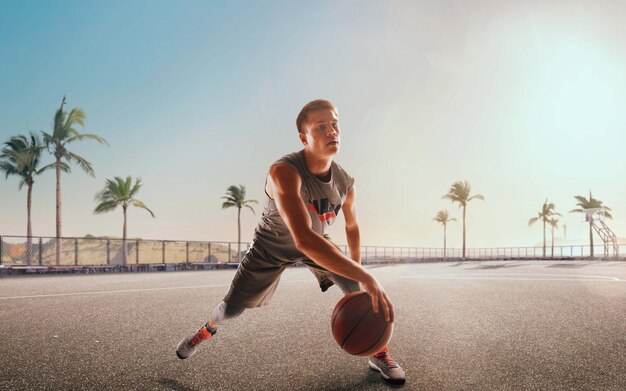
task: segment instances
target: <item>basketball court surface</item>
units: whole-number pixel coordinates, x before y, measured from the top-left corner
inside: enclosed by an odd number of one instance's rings
[[[176,358],[175,347],[180,338],[195,331],[206,319],[208,311],[222,299],[236,270],[80,275],[0,277],[0,389],[149,390],[383,390],[390,389],[367,365],[366,358],[349,356],[337,346],[330,331],[330,318],[334,305],[343,296],[335,286],[322,294],[312,274],[305,268],[290,268],[284,273],[279,289],[268,307],[248,311],[224,327],[191,358],[183,361]],[[405,390],[626,390],[626,262],[596,261],[488,261],[482,262],[432,263],[373,267],[369,268],[385,287],[396,308],[395,332],[389,347],[392,355],[407,372]]]

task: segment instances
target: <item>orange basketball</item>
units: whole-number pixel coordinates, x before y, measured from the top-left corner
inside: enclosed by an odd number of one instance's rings
[[[393,331],[393,323],[386,321],[383,310],[379,306],[379,312],[375,315],[371,303],[371,298],[366,292],[358,291],[349,294],[343,297],[337,304],[334,309],[331,320],[331,325],[333,336],[340,347],[350,354],[358,356],[369,356],[379,352],[386,346],[391,338]]]

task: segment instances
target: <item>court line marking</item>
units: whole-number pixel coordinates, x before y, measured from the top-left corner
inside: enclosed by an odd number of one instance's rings
[[[532,281],[572,281],[595,282],[626,282],[626,281],[615,277],[582,275],[560,274],[535,274],[531,273],[509,274],[497,274],[491,273],[489,274],[474,274],[470,275],[452,274],[424,275],[404,276],[400,277],[402,279],[450,279],[473,280],[509,280]],[[552,278],[554,277],[566,277],[564,278]]]
[[[59,297],[69,296],[92,295],[115,293],[124,293],[141,292],[156,291],[169,290],[192,289],[212,287],[221,287],[230,286],[230,284],[211,284],[207,285],[186,286],[172,287],[150,288],[125,289],[121,290],[90,291],[84,292],[63,293],[53,294],[30,295],[20,296],[0,297],[0,300],[2,300],[32,298]]]
[[[205,288],[218,287],[228,287],[232,284],[228,283],[226,284],[212,284],[202,285],[182,286],[172,287],[150,288],[141,288],[131,289],[115,290],[93,291],[50,294],[16,296],[0,297],[0,300],[22,299],[35,298],[64,297],[70,296],[93,295],[116,293],[132,293],[141,292],[158,291]],[[296,282],[311,281],[311,278],[307,279],[295,280],[285,280],[280,282],[286,283],[289,282]],[[312,280],[315,281],[314,277]]]
[[[443,279],[466,280],[506,280],[529,281],[569,281],[592,282],[626,282],[626,280],[622,280],[614,277],[601,276],[548,274],[538,274],[524,273],[522,274],[474,274],[471,276],[456,274],[424,275],[406,276],[398,277],[401,279]],[[132,293],[156,291],[161,291],[218,287],[229,287],[230,283],[225,284],[213,284],[171,287],[149,288],[143,288],[116,290],[77,292],[50,294],[15,296],[0,297],[0,300],[8,300],[36,298],[64,297],[108,294],[121,293]],[[506,277],[508,276],[533,276],[548,277],[552,276],[565,277],[577,277],[575,278],[536,278],[514,277]],[[305,279],[283,280],[282,283],[297,282],[304,282],[315,281],[310,278]]]

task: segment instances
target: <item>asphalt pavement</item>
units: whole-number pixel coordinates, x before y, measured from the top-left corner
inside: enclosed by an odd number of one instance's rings
[[[0,390],[386,390],[390,388],[367,366],[365,358],[349,356],[335,344],[330,328],[330,313],[342,294],[335,286],[322,294],[312,274],[305,268],[289,268],[269,306],[248,311],[225,326],[189,360],[179,360],[174,353],[178,340],[203,325],[210,309],[222,299],[236,270],[163,272],[84,275],[1,276],[0,280]],[[380,266],[369,268],[386,288],[396,308],[395,332],[389,347],[393,357],[408,373],[404,390],[626,390],[626,262],[548,261],[492,261]]]

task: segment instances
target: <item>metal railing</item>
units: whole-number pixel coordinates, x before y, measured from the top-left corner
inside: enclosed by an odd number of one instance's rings
[[[78,238],[60,237],[60,253],[57,257],[57,239],[52,237],[28,237],[3,235],[0,239],[0,265],[11,266],[102,266],[106,265],[117,266],[124,266],[124,243],[123,239],[86,237]],[[126,265],[169,264],[196,263],[232,263],[237,261],[237,242],[216,242],[128,239],[126,239]],[[249,248],[249,243],[241,243],[242,254]]]
[[[33,237],[0,235],[0,266],[121,266],[162,264],[222,264],[238,262],[237,242],[215,242],[131,239],[126,240],[126,265],[124,265],[124,243],[123,239],[86,237],[78,238],[60,238],[60,253],[57,257],[57,239],[52,237]],[[522,247],[476,248],[466,249],[465,259],[474,260],[507,259],[581,259],[590,257],[590,246],[580,245],[563,246],[547,247],[545,257],[542,247]],[[403,247],[383,246],[360,246],[362,263],[372,263],[394,261],[403,261],[407,262],[457,260],[463,259],[461,248],[446,248],[445,256],[442,248]],[[620,259],[619,254],[626,254],[626,245],[618,245],[618,253],[608,258],[604,258],[603,245],[594,246],[594,259]],[[249,248],[249,243],[241,243],[242,256]],[[349,254],[348,245],[339,245],[344,253]]]

